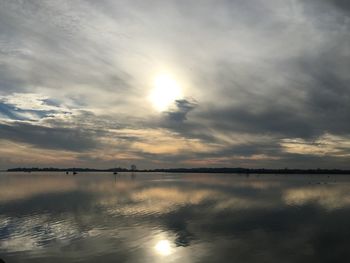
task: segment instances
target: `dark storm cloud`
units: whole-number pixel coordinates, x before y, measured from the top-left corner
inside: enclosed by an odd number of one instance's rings
[[[170,122],[180,122],[180,123],[186,120],[187,120],[187,114],[191,111],[196,107],[196,103],[188,101],[189,100],[184,99],[182,100],[178,100],[176,101],[176,105],[177,109],[175,110],[166,112],[168,118]]]
[[[37,147],[47,149],[55,149],[75,151],[85,151],[96,147],[97,143],[94,138],[93,133],[86,131],[81,130],[77,128],[53,128],[36,125],[27,124],[28,123],[19,123],[8,124],[0,123],[0,138],[17,142],[21,142],[37,146]]]
[[[346,54],[329,52],[327,54],[323,54],[322,58],[307,62],[302,68],[307,72],[311,80],[309,86],[305,89],[307,97],[305,103],[306,107],[306,111],[312,118],[314,127],[324,131],[336,134],[348,134],[350,131],[350,125],[348,121],[350,118],[350,80],[345,71],[350,65],[350,54]],[[345,48],[338,44],[338,51]]]
[[[279,62],[281,72],[275,71],[283,76],[283,86],[271,89],[266,79],[270,79],[270,75],[260,79],[260,73],[255,75],[256,79],[245,79],[241,72],[237,73],[237,69],[226,63],[224,68],[217,72],[217,85],[219,92],[232,98],[232,105],[219,102],[208,105],[201,105],[200,109],[190,121],[196,121],[208,124],[215,130],[226,131],[235,131],[256,134],[270,134],[277,137],[314,138],[328,132],[335,134],[347,134],[350,130],[349,120],[350,116],[350,80],[345,69],[350,67],[350,57],[346,45],[350,40],[350,36],[340,35],[329,46],[324,48],[318,55],[305,55]],[[256,92],[249,88],[256,85],[266,92]],[[256,81],[261,81],[260,86]]]
[[[335,0],[333,1],[329,0],[328,2],[331,4],[335,5],[337,7],[343,11],[345,11],[349,12],[350,10],[350,5],[349,1],[345,0]]]
[[[333,11],[334,7],[336,11],[342,12],[346,12],[346,13],[350,12],[350,5],[349,1],[345,0],[315,0],[310,2],[314,3],[313,4],[314,8],[318,6],[319,7],[324,9],[322,10],[327,10]],[[308,3],[305,4],[308,5]]]
[[[298,137],[307,138],[314,134],[314,129],[307,117],[300,117],[290,110],[280,106],[281,105],[266,104],[262,110],[258,112],[250,111],[248,104],[246,108],[240,108],[215,109],[203,114],[203,118],[204,118],[211,122],[214,129],[226,131],[232,131],[256,134],[269,134],[277,136]]]

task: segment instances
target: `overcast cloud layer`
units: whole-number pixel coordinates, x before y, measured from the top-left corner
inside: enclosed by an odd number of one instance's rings
[[[140,168],[218,166],[322,168],[350,168],[350,2],[345,0],[294,0],[144,1],[120,1],[104,0],[98,1],[0,0],[0,168],[19,166],[73,166],[96,167],[127,166],[135,162]],[[182,88],[183,96],[162,112],[156,111],[148,99],[154,78],[163,72],[171,73]]]

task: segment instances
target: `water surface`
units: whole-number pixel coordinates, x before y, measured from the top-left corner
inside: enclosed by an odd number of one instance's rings
[[[0,173],[0,255],[7,263],[18,262],[221,262],[350,262],[350,176],[342,175],[276,175],[164,174],[123,173],[116,176],[108,173],[80,173],[74,176],[61,173]]]

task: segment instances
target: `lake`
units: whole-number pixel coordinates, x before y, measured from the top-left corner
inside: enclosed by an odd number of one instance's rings
[[[1,172],[0,177],[0,256],[6,263],[17,262],[210,262],[350,262],[350,176],[344,175],[248,175],[226,174],[196,174],[122,173],[115,175],[108,173],[80,173],[76,175],[60,173],[9,173]]]

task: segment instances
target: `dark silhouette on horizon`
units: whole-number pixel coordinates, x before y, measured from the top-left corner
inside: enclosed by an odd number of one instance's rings
[[[35,167],[29,168],[11,168],[6,171],[11,172],[64,172],[67,174],[71,172],[76,175],[79,172],[113,172],[115,175],[119,172],[147,172],[151,173],[153,172],[176,173],[226,173],[243,174],[247,175],[252,174],[350,174],[350,170],[334,169],[291,169],[287,168],[281,169],[250,168],[229,168],[231,167],[217,168],[204,167],[198,168],[173,168],[151,169],[136,169],[136,165],[131,165],[130,169],[122,168],[121,167],[117,168],[100,169],[90,168],[52,168],[54,167],[46,168],[39,168]]]

